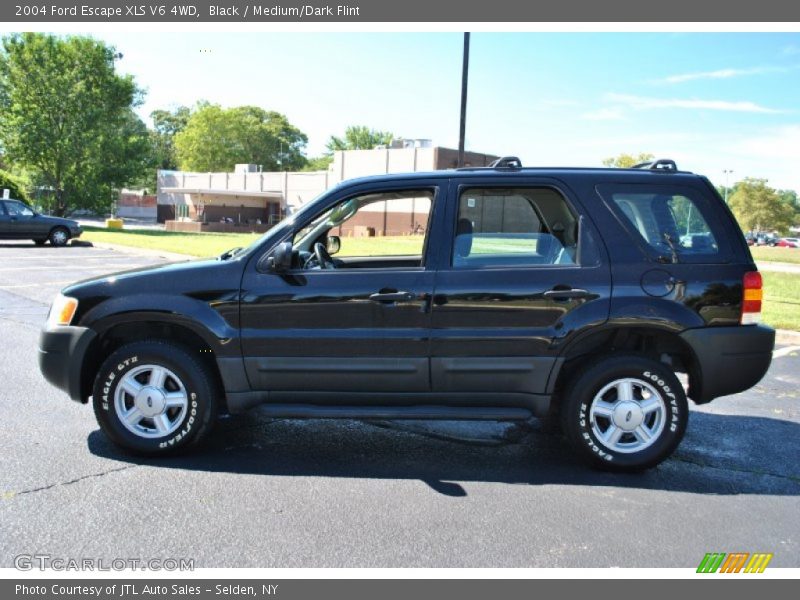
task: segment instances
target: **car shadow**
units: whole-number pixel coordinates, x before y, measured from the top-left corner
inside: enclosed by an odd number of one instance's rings
[[[800,475],[795,457],[800,456],[800,423],[768,418],[692,412],[688,433],[675,455],[657,468],[638,474],[616,474],[589,469],[577,460],[562,436],[535,420],[519,424],[484,423],[472,427],[454,423],[311,420],[306,421],[271,419],[255,413],[220,420],[208,443],[195,452],[157,459],[133,456],[113,445],[99,429],[87,437],[91,453],[112,460],[171,469],[272,476],[301,476],[420,480],[440,494],[455,497],[468,495],[462,483],[483,482],[530,485],[585,485],[724,495],[747,494],[780,495],[800,495]]]

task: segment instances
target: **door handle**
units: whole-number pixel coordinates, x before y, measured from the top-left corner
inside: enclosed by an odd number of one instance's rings
[[[544,292],[543,296],[548,299],[561,300],[589,298],[592,294],[588,291],[583,289],[555,289]]]
[[[398,291],[396,292],[374,293],[369,296],[369,300],[381,303],[389,303],[408,302],[413,301],[416,297],[415,293],[404,291]]]

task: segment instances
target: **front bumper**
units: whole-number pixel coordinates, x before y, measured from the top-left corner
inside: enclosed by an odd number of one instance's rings
[[[81,378],[85,355],[96,334],[93,330],[84,327],[68,326],[58,326],[53,328],[46,328],[41,331],[39,343],[39,367],[46,380],[56,387],[68,393],[71,399],[80,402],[85,402],[82,392],[82,383]]]
[[[78,238],[82,235],[83,231],[83,230],[79,225],[78,227],[70,228],[70,234],[71,238]]]
[[[756,385],[766,373],[771,363],[776,332],[771,328],[760,325],[748,326],[710,327],[686,330],[680,336],[692,349],[696,357],[697,372],[690,373],[690,383],[689,396],[698,404],[707,403],[717,397],[742,392]]]

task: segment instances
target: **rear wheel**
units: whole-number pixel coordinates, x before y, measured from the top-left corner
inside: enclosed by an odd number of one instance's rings
[[[70,238],[70,232],[65,228],[61,227],[57,227],[51,231],[48,238],[52,246],[62,246],[66,245]]]
[[[128,344],[115,351],[103,364],[96,378],[93,393],[94,411],[101,428],[118,445],[137,453],[152,455],[166,454],[196,445],[206,436],[212,427],[216,413],[216,397],[214,383],[198,361],[183,347],[159,341],[147,341]]]
[[[626,354],[607,357],[591,363],[571,381],[565,390],[561,410],[562,427],[568,439],[582,458],[593,466],[614,471],[637,471],[655,466],[670,456],[678,446],[684,434],[688,420],[688,405],[683,388],[673,372],[663,364],[639,355]]]

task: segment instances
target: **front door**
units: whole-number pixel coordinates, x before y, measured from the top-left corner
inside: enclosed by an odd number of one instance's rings
[[[476,185],[468,179],[452,180],[445,230],[450,229],[449,241],[443,248],[435,288],[432,314],[431,373],[434,392],[476,392],[546,394],[548,379],[563,343],[584,329],[603,323],[608,317],[610,290],[610,268],[595,228],[583,214],[575,198],[568,195],[560,181],[499,176]]]
[[[350,402],[356,403],[377,392],[390,397],[430,390],[428,351],[429,347],[430,307],[434,273],[427,246],[427,235],[438,209],[439,182],[430,180],[379,186],[365,185],[333,196],[314,214],[305,215],[283,240],[292,242],[293,256],[291,268],[278,271],[263,267],[275,249],[248,265],[242,282],[241,313],[242,347],[248,378],[253,389],[268,391],[284,401],[308,399],[309,391],[316,403],[335,398],[336,393],[346,393]],[[324,250],[338,246],[338,251],[329,256]]]

